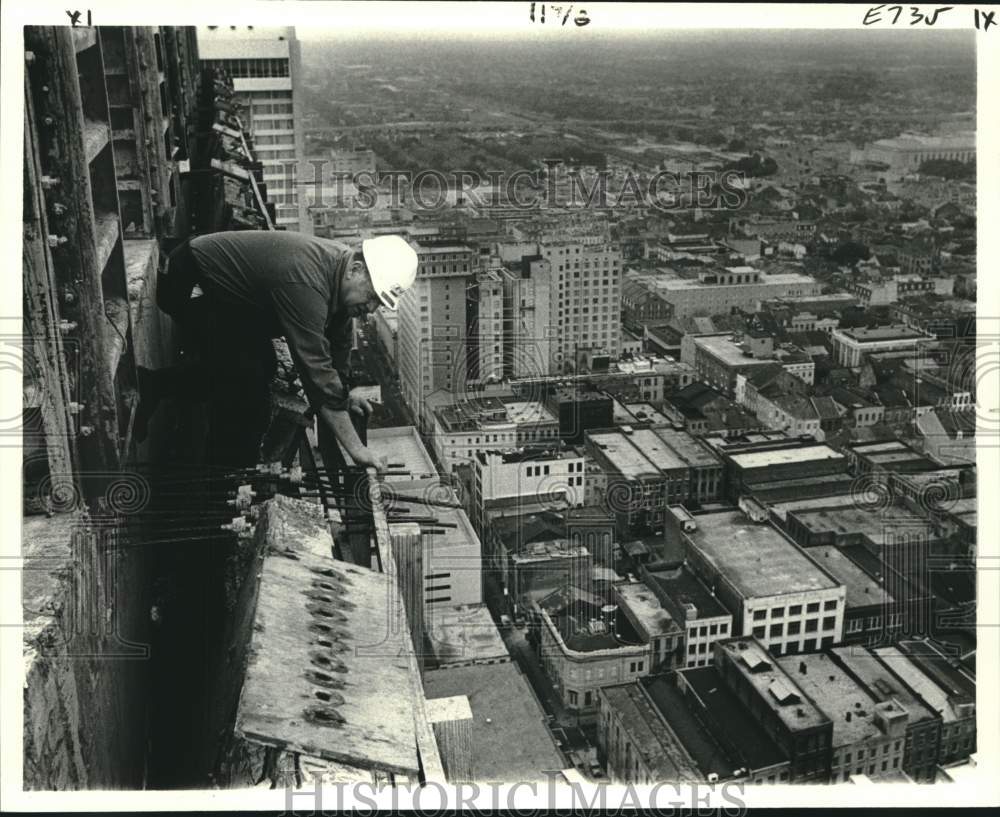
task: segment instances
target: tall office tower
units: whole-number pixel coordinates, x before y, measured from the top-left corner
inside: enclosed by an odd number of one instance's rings
[[[232,77],[237,97],[245,109],[245,126],[252,132],[257,159],[264,165],[263,177],[268,189],[268,199],[276,203],[276,224],[289,230],[311,232],[311,222],[306,213],[306,201],[300,199],[297,188],[297,171],[304,154],[300,84],[302,80],[300,46],[293,27],[273,28],[220,26],[198,28],[198,50],[203,65],[221,68]]]
[[[551,266],[547,260],[537,255],[523,257],[519,263],[512,264],[502,270],[504,293],[504,376],[513,379],[544,376],[552,373],[552,346],[555,341],[556,325],[552,322],[550,312]]]
[[[399,374],[402,395],[416,416],[421,418],[425,398],[432,393],[443,390],[450,392],[463,389],[467,378],[467,337],[469,321],[469,299],[468,288],[476,282],[477,253],[472,247],[459,244],[438,245],[413,243],[419,260],[416,282],[400,299],[398,314]]]
[[[621,257],[617,247],[601,239],[597,241],[580,236],[547,236],[538,241],[539,255],[550,263],[550,321],[557,329],[551,348],[552,369],[556,372],[577,371],[580,367],[581,357],[587,353],[607,353],[613,359],[617,359],[620,347],[621,323],[620,315],[622,274]]]
[[[504,288],[503,277],[499,268],[477,272],[475,283],[467,288],[466,383],[499,382],[504,376],[503,366],[505,351],[504,324]]]

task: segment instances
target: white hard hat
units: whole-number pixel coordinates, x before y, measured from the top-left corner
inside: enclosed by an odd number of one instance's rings
[[[362,252],[375,291],[382,303],[391,310],[397,310],[399,297],[414,283],[417,274],[418,258],[413,248],[399,235],[386,235],[365,240],[362,244]]]

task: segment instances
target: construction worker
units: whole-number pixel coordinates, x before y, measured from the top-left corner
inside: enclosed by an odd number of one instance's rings
[[[372,413],[370,403],[351,394],[347,384],[352,337],[352,319],[373,313],[381,306],[395,310],[400,296],[415,282],[417,253],[400,236],[384,236],[365,240],[358,249],[327,239],[286,231],[233,231],[196,236],[172,251],[157,281],[157,304],[177,321],[199,359],[160,370],[139,369],[140,402],[135,422],[135,437],[141,442],[147,434],[147,424],[160,399],[208,400],[210,404],[208,458],[213,465],[244,467],[254,465],[270,411],[269,390],[277,365],[271,338],[285,337],[309,403],[321,421],[327,425],[356,464],[384,469],[385,464],[362,444],[348,412]]]

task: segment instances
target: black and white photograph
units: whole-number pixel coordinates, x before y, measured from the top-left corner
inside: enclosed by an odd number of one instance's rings
[[[286,814],[357,808],[723,809],[739,815],[754,806],[998,806],[1000,587],[996,475],[1000,464],[1000,305],[995,278],[1000,217],[1000,6],[259,1],[66,8],[47,2],[3,6],[3,250],[22,273],[3,276],[1,447],[6,530],[0,555],[4,808],[57,810],[274,809]]]

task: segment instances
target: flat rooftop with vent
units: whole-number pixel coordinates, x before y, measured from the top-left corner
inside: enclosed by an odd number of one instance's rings
[[[833,589],[840,586],[800,549],[769,524],[752,523],[741,511],[727,511],[696,516],[697,529],[684,534],[693,547],[706,557],[720,574],[731,582],[744,597],[772,596],[825,589]]]
[[[798,688],[794,679],[776,659],[768,653],[758,641],[748,638],[737,638],[724,641],[717,641],[714,646],[717,658],[726,661],[749,682],[759,695],[760,699],[773,709],[785,725],[793,732],[823,726],[831,721],[820,708]]]
[[[820,709],[829,714],[833,724],[832,748],[884,736],[876,720],[876,707],[879,703],[840,666],[823,653],[814,653],[787,656],[776,660],[793,679],[798,686]],[[881,705],[879,709],[890,706],[898,712],[906,713],[902,706],[889,701]]]

